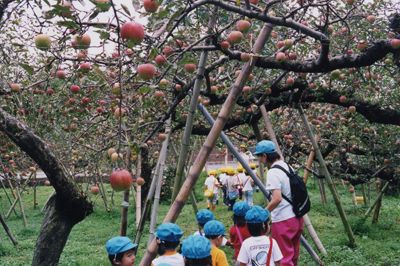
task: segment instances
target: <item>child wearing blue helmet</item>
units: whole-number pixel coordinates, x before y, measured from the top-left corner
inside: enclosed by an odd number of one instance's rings
[[[245,240],[251,236],[247,227],[246,223],[245,216],[247,212],[251,207],[247,202],[241,201],[237,202],[233,205],[233,214],[234,212],[233,219],[234,225],[230,228],[229,232],[230,236],[230,241],[234,249],[233,261],[235,266],[239,266],[241,264],[236,260],[243,242]]]
[[[214,220],[215,218],[214,213],[207,209],[202,209],[198,211],[196,215],[196,219],[198,224],[199,230],[194,233],[194,235],[199,235],[203,236],[204,235],[203,228],[205,224],[209,221]]]
[[[185,265],[183,257],[181,254],[177,253],[176,249],[180,243],[180,239],[183,235],[183,233],[179,226],[173,223],[164,223],[157,227],[156,234],[156,239],[158,247],[158,253],[160,256],[152,261],[152,266],[158,266],[167,264],[172,266],[183,266]]]
[[[237,260],[240,262],[240,266],[252,266],[256,265],[277,266],[281,265],[280,261],[283,257],[277,242],[271,237],[267,237],[266,234],[268,231],[269,212],[259,206],[255,206],[246,212],[245,219],[251,236],[244,241],[239,252]]]
[[[182,254],[184,258],[186,266],[212,266],[211,245],[210,241],[206,238],[199,235],[192,235],[185,239],[182,243]]]
[[[218,247],[222,246],[225,233],[225,227],[220,221],[214,220],[211,221],[207,222],[204,227],[204,231],[205,237],[209,239],[211,243],[212,248],[211,249],[212,262],[212,266],[229,266],[225,252]]]
[[[138,245],[133,243],[128,237],[118,236],[110,239],[106,243],[106,248],[111,265],[128,266],[133,266],[135,259],[135,252]]]

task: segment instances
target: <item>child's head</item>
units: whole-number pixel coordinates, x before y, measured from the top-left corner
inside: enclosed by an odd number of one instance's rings
[[[133,243],[128,237],[117,236],[110,239],[106,243],[106,248],[108,255],[110,261],[112,265],[129,266],[133,266],[135,259],[135,251],[138,245]]]
[[[207,222],[215,219],[214,215],[210,210],[206,209],[202,209],[197,212],[196,217],[198,224],[200,227],[204,227],[204,226]]]
[[[241,202],[236,202],[233,206],[233,214],[234,212],[233,218],[234,224],[240,226],[244,226],[246,222],[245,217],[245,216],[247,212],[251,207],[246,202],[240,201]]]
[[[249,232],[250,232],[251,236],[260,236],[265,234],[268,230],[268,222],[270,214],[269,211],[259,206],[254,206],[249,210],[248,210],[245,216],[245,218]]]
[[[180,242],[180,238],[182,237],[183,233],[179,226],[173,223],[164,223],[159,226],[158,227],[156,231],[156,235],[158,247],[158,251],[159,255],[163,255],[167,250],[175,250],[178,246]]]
[[[192,235],[183,241],[182,246],[182,254],[185,259],[185,265],[196,266],[212,266],[211,251],[211,244],[209,240],[199,235]]]
[[[204,226],[204,233],[206,237],[206,238],[210,239],[210,240],[214,245],[218,247],[222,245],[223,244],[223,240],[225,233],[225,228],[223,224],[219,221],[215,220],[214,220],[207,222]]]

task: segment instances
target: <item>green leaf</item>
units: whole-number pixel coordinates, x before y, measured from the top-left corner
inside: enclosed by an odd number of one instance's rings
[[[95,32],[99,33],[100,37],[99,35],[100,39],[105,40],[109,38],[110,37],[110,33],[106,31],[97,31]]]
[[[145,94],[150,92],[151,88],[146,86],[142,86],[144,87],[139,88],[138,92],[141,94]]]
[[[98,17],[96,16],[100,13],[98,12],[100,11],[96,10],[90,15],[89,20],[95,19],[94,18],[96,17]]]
[[[72,21],[68,20],[70,21],[59,21],[58,20],[57,25],[67,27],[69,29],[80,29],[80,27],[76,22]]]
[[[128,8],[128,7],[123,4],[121,4],[121,6],[126,13],[130,16],[131,16],[131,14]]]
[[[18,64],[30,75],[33,75],[34,71],[33,67],[30,66],[30,65],[22,63]]]

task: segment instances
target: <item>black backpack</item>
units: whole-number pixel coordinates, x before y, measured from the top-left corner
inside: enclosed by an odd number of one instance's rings
[[[302,178],[289,166],[289,172],[282,167],[278,165],[274,165],[272,168],[280,169],[282,171],[287,175],[290,181],[291,199],[288,199],[282,192],[282,197],[291,204],[293,208],[293,212],[295,213],[296,217],[302,217],[310,210],[311,204],[310,200],[308,195],[306,186]]]

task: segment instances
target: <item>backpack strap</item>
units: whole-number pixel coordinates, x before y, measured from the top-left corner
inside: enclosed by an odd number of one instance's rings
[[[290,179],[289,175],[294,171],[289,167],[291,166],[288,166],[290,170],[290,173],[285,169],[279,165],[275,165],[271,167],[271,169],[273,168],[278,169],[282,171],[286,174],[289,179]],[[282,193],[281,192],[282,197],[288,202],[292,205],[293,205],[292,201]]]
[[[271,237],[269,237],[269,241],[270,243],[267,257],[266,266],[269,266],[270,264],[271,259],[272,255],[272,248],[273,242]]]
[[[235,225],[235,228],[239,238],[240,244],[244,243],[243,242],[243,239],[239,229],[237,225]]]

